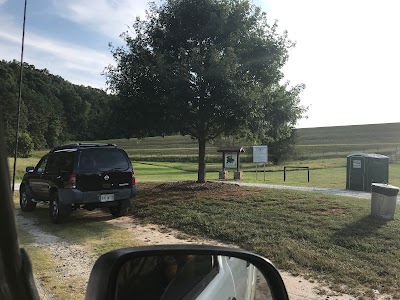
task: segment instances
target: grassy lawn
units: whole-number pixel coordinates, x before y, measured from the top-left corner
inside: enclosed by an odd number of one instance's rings
[[[370,219],[370,201],[350,198],[294,191],[245,188],[236,186],[222,187],[218,184],[214,187],[199,185],[143,183],[135,207],[135,215],[143,218],[145,222],[154,222],[179,229],[188,234],[193,234],[235,244],[269,258],[280,268],[291,272],[331,282],[334,290],[372,298],[372,289],[400,298],[400,239],[400,214],[398,210],[395,220],[389,222]]]
[[[257,180],[256,179],[255,164],[246,163],[241,165],[244,173],[244,182],[252,182],[287,185],[333,188],[340,189],[345,189],[346,183],[346,168],[341,161],[337,159],[326,160],[309,162],[305,161],[301,163],[292,163],[289,165],[302,166],[310,166],[310,182],[307,181],[307,170],[287,170],[287,177],[285,183],[283,179],[283,166],[268,166],[266,169],[266,182],[264,179],[263,166],[259,164]],[[155,180],[159,181],[186,180],[197,180],[197,163],[191,163],[153,162],[134,162],[135,171],[138,183]],[[391,164],[389,167],[389,182],[394,185],[400,186],[400,165]],[[212,164],[207,164],[207,179],[212,180],[218,180],[218,171],[222,169],[221,165],[216,163]],[[233,180],[233,174],[234,170],[229,170],[229,178]]]

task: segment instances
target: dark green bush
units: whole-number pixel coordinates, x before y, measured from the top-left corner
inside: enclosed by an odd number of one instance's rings
[[[30,157],[34,148],[34,145],[32,139],[28,133],[24,132],[19,134],[18,143],[18,157],[25,158]],[[14,155],[15,147],[15,139],[12,135],[8,135],[6,139],[7,148],[8,156],[12,156]]]

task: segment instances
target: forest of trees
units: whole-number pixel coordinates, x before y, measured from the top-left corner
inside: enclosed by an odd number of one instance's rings
[[[50,74],[46,69],[40,70],[24,62],[22,93],[22,99],[20,117],[20,132],[23,138],[27,137],[31,140],[34,149],[48,148],[66,141],[75,140],[85,140],[104,139],[120,136],[115,130],[119,126],[112,126],[113,120],[112,108],[115,96],[109,95],[105,91],[95,88],[72,84],[61,77]],[[18,97],[18,88],[20,69],[20,63],[15,60],[11,62],[0,60],[0,114],[3,119],[8,153],[12,155],[14,146]]]

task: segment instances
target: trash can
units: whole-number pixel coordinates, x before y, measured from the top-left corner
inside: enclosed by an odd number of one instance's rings
[[[372,195],[371,196],[371,215],[374,217],[390,220],[394,219],[395,209],[396,209],[397,195],[399,191],[399,188],[391,185],[380,183],[373,183],[371,186]]]

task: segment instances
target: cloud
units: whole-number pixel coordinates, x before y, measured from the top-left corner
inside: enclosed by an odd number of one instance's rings
[[[88,85],[95,87],[103,88],[105,84],[105,79],[100,74],[108,64],[112,62],[112,57],[110,53],[104,53],[90,48],[68,44],[61,41],[48,38],[31,32],[27,32],[25,38],[24,61],[34,65],[38,68],[46,68],[52,73],[60,76],[74,83]],[[0,58],[8,60],[18,59],[19,61],[21,48],[21,33],[19,29],[8,22],[0,22]],[[0,19],[2,18],[0,13]]]
[[[136,18],[135,16],[144,17],[148,1],[146,0],[109,0],[87,1],[76,0],[64,1],[53,0],[53,4],[56,10],[55,12],[60,16],[76,23],[87,26],[95,31],[103,34],[114,39],[117,39],[121,33],[127,30],[127,26],[131,26]]]
[[[1,5],[7,2],[7,0],[0,0],[0,5]]]

